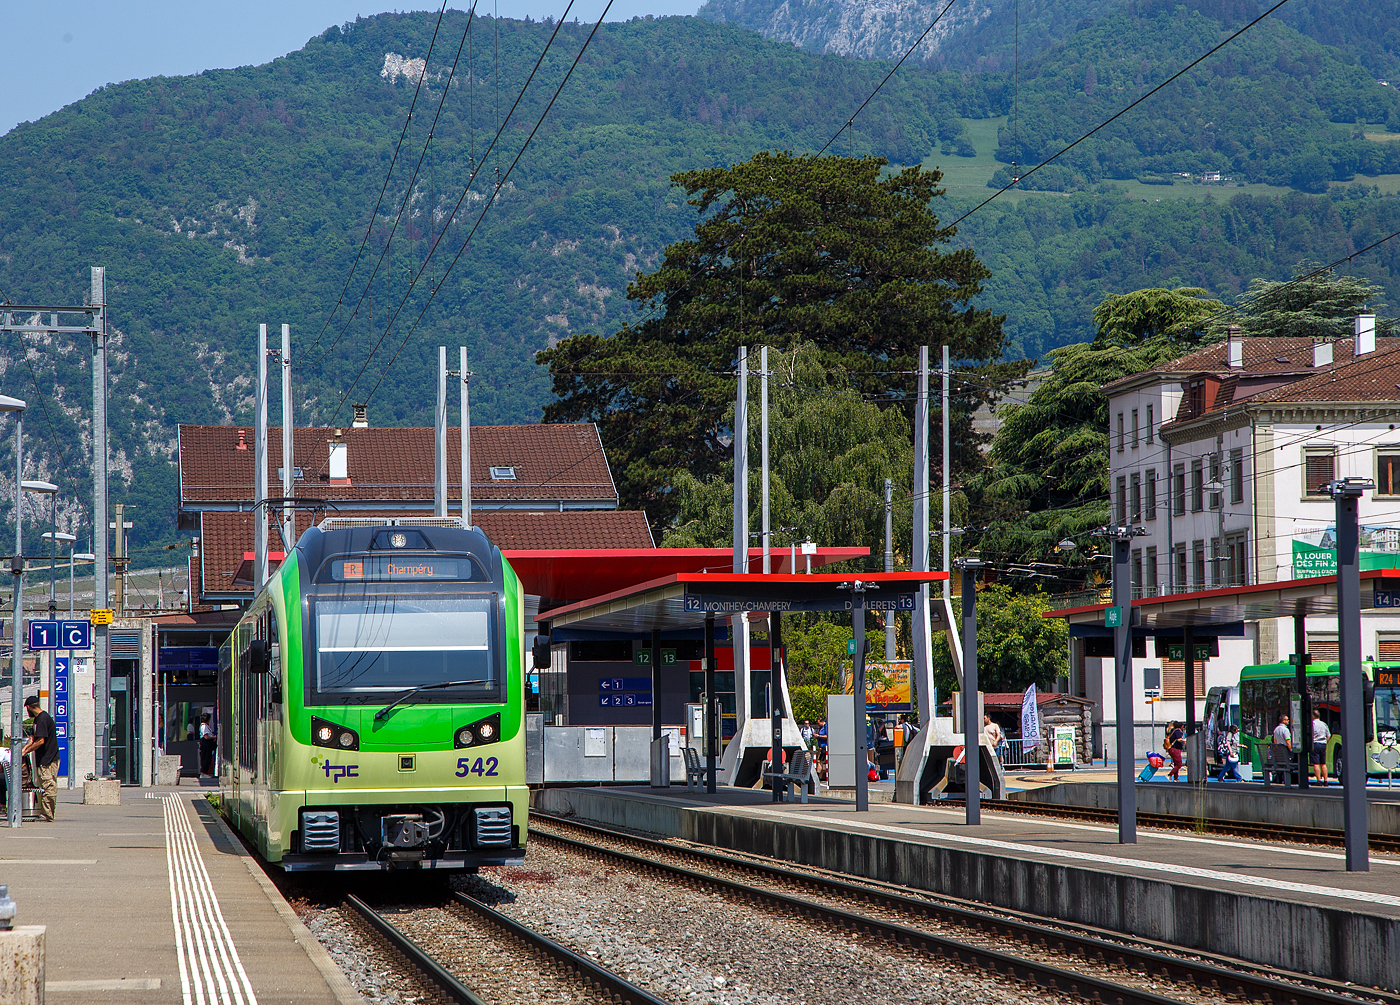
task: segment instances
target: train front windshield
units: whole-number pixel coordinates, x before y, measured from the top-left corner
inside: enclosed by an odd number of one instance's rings
[[[312,690],[326,696],[382,696],[411,688],[454,681],[466,682],[462,687],[435,693],[438,700],[490,701],[500,690],[500,676],[494,654],[496,595],[467,593],[431,586],[390,588],[346,584],[333,592],[320,592],[310,597],[312,653]]]

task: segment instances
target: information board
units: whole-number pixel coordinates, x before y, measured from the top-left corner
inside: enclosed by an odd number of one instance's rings
[[[1052,748],[1053,763],[1058,766],[1063,765],[1073,766],[1076,760],[1075,743],[1075,730],[1073,726],[1055,726],[1053,731]]]
[[[68,657],[55,657],[54,664],[52,701],[55,725],[56,739],[59,746],[59,765],[58,774],[66,777],[68,773],[69,735],[70,718],[69,711],[70,681],[70,662]]]

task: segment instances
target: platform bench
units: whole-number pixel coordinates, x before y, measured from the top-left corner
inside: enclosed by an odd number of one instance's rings
[[[693,747],[684,747],[682,751],[685,766],[687,791],[700,791],[703,783],[705,771],[698,750]]]
[[[812,784],[813,757],[809,751],[800,751],[794,754],[785,772],[764,771],[764,777],[772,780],[774,787],[781,785],[791,791],[791,786],[796,786],[802,803],[808,803],[808,791]]]

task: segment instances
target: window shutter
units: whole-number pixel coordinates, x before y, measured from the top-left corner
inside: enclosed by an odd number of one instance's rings
[[[1400,662],[1400,637],[1379,637],[1378,642],[1378,648],[1377,657],[1380,662]]]
[[[1185,699],[1186,695],[1184,661],[1162,660],[1162,698],[1167,699]],[[1205,698],[1205,665],[1207,661],[1198,661],[1194,666],[1196,682],[1195,693],[1198,699]]]
[[[1335,456],[1329,453],[1327,454],[1310,454],[1306,456],[1305,465],[1306,482],[1305,487],[1305,494],[1321,494],[1323,485],[1333,480],[1335,476]]]
[[[118,630],[109,631],[109,647],[111,659],[141,659],[143,634],[138,630]]]
[[[1308,653],[1313,663],[1320,663],[1335,662],[1339,660],[1339,641],[1335,638],[1309,638],[1307,644]]]

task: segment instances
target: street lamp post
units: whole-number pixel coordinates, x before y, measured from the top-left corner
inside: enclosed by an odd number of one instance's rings
[[[54,548],[56,543],[75,544],[77,539],[75,535],[55,531],[43,534],[43,539],[51,541],[51,562],[50,595],[49,609],[51,618],[56,616],[57,607],[56,603],[55,564]],[[73,613],[73,556],[70,548],[70,606],[69,613]]]
[[[95,555],[92,553],[74,553],[70,551],[70,599],[69,610],[70,616],[75,612],[74,598],[74,564],[75,560],[87,562],[95,562]]]
[[[16,414],[15,454],[16,464],[15,509],[16,548],[11,563],[11,569],[15,584],[15,602],[11,673],[12,700],[10,741],[11,745],[11,760],[8,775],[8,823],[11,828],[20,828],[22,814],[20,765],[22,745],[22,649],[20,635],[22,611],[23,561],[21,505],[22,495],[21,483],[23,458],[22,447],[22,415],[27,405],[24,400],[0,395],[0,412],[12,412]]]

